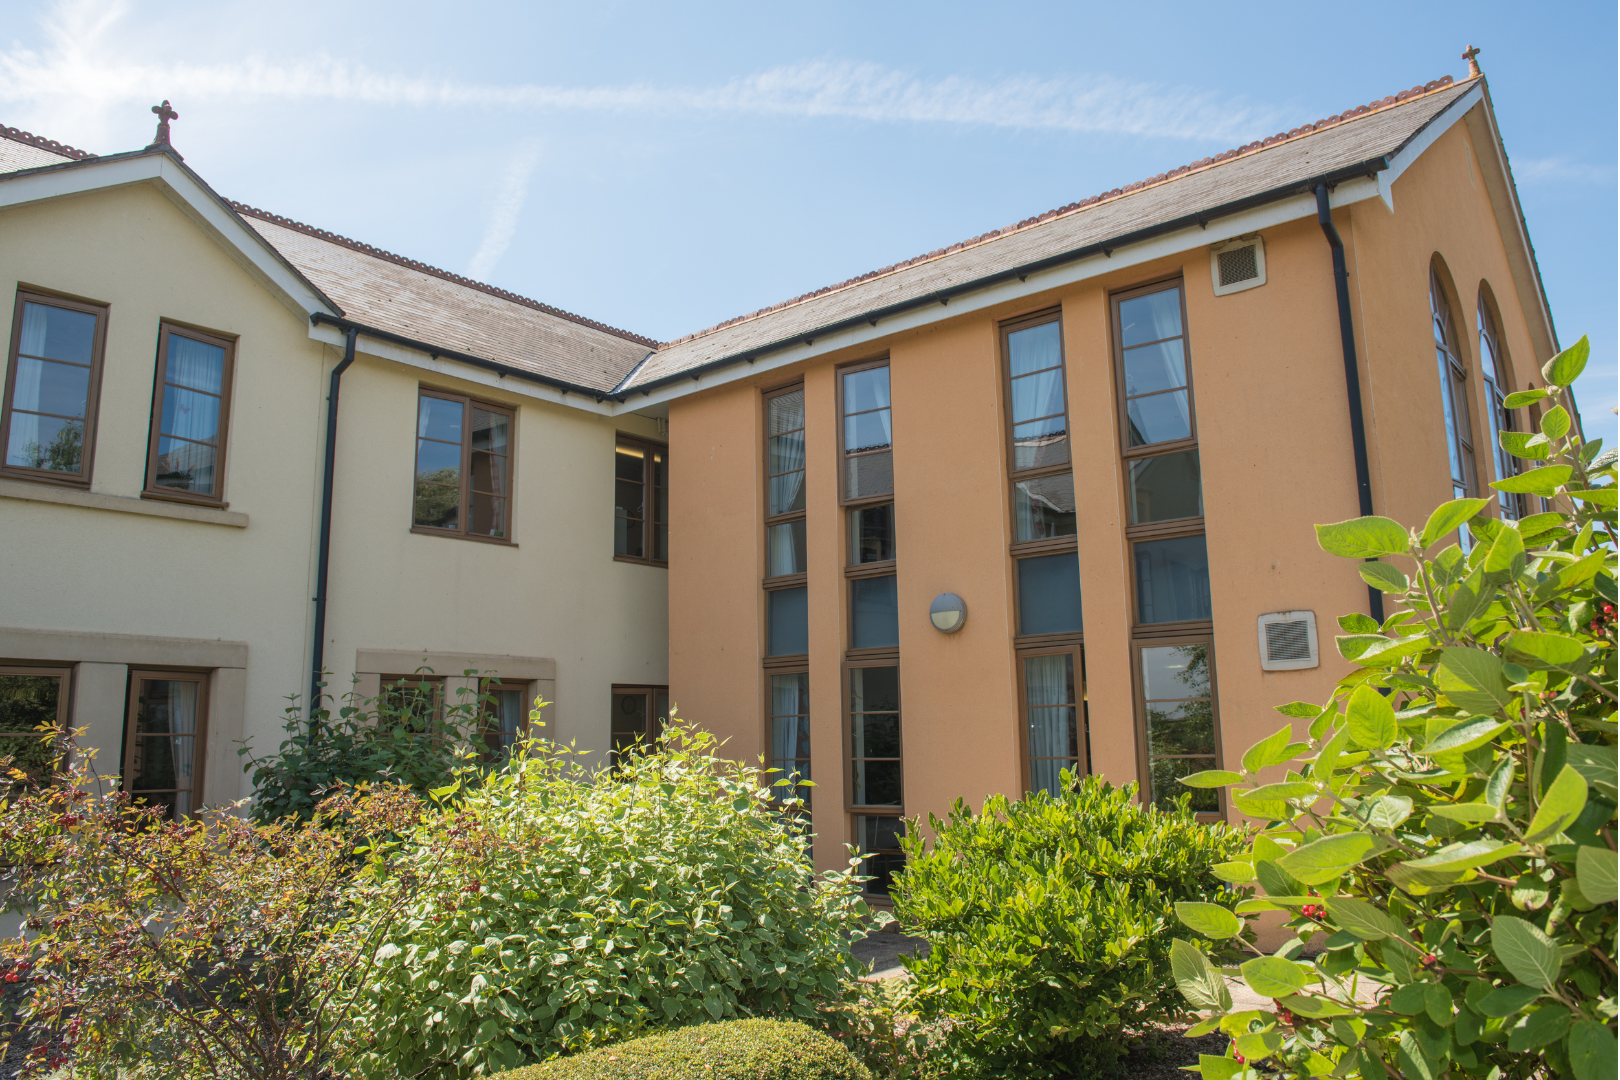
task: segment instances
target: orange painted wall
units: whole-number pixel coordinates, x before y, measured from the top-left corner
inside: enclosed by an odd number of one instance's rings
[[[1320,552],[1311,526],[1357,516],[1358,507],[1330,251],[1314,219],[1264,230],[1267,283],[1217,298],[1204,247],[1021,301],[1016,308],[958,316],[864,349],[677,399],[671,406],[673,540],[670,585],[672,690],[683,714],[729,737],[733,755],[753,759],[765,752],[761,391],[802,377],[805,387],[812,759],[817,865],[838,867],[845,859],[843,649],[847,637],[846,532],[838,497],[837,365],[888,354],[891,368],[906,815],[944,814],[958,796],[976,807],[993,791],[1017,794],[1021,785],[1010,524],[998,321],[1055,306],[1062,310],[1077,500],[1092,768],[1117,784],[1138,780],[1133,673],[1131,575],[1109,306],[1114,291],[1179,275],[1184,281],[1210,565],[1222,754],[1227,762],[1285,722],[1272,707],[1294,700],[1324,701],[1348,667],[1332,646],[1337,614],[1367,610],[1367,593],[1354,564]],[[1394,185],[1394,213],[1376,199],[1334,211],[1348,250],[1377,512],[1416,523],[1449,494],[1437,371],[1429,336],[1427,268],[1439,250],[1465,299],[1456,308],[1465,360],[1476,362],[1475,298],[1481,278],[1495,290],[1517,390],[1540,379],[1503,246],[1463,125],[1441,137]],[[1323,664],[1305,671],[1262,672],[1255,619],[1268,611],[1315,610]],[[926,620],[929,601],[944,590],[964,596],[970,615],[962,632],[942,636]],[[1473,415],[1482,481],[1494,477],[1482,425],[1485,403],[1477,377]]]

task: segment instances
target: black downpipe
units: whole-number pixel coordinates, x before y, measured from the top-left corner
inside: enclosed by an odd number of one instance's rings
[[[1342,241],[1331,219],[1327,184],[1318,184],[1315,188],[1319,223],[1332,251],[1333,264],[1356,476],[1361,517],[1372,516],[1374,511],[1370,485],[1370,470],[1352,317],[1347,268]],[[1368,589],[1371,616],[1381,624],[1385,617],[1381,591],[1369,584]]]
[[[337,421],[341,377],[355,359],[357,330],[351,327],[346,331],[344,357],[331,373],[329,386],[321,515],[316,586],[311,678],[307,718],[313,733],[314,717],[321,700],[321,687],[324,671],[324,648],[336,450]]]

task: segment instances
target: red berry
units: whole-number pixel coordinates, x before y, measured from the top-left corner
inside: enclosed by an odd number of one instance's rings
[[[1237,1063],[1242,1064],[1246,1064],[1246,1059],[1243,1055],[1234,1053],[1234,1059]]]

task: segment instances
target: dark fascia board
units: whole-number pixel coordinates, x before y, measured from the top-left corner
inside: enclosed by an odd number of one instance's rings
[[[458,362],[549,387],[565,394],[571,393],[591,398],[598,403],[606,401],[622,401],[623,397],[616,397],[609,391],[560,380],[518,367],[469,354],[367,325],[342,317],[336,317],[318,312],[311,315],[311,322],[316,325],[329,325],[345,331],[354,330],[358,335],[387,342],[427,354],[435,358],[444,357]]]
[[[1347,167],[1100,241],[835,322],[820,326],[675,373],[661,377],[616,396],[621,402],[636,394],[648,395],[657,388],[695,379],[708,372],[754,360],[765,354],[862,324],[876,325],[878,321],[918,308],[946,304],[951,298],[1098,254],[1105,253],[1194,226],[1312,191],[1322,183],[1330,188],[1348,180],[1374,175],[1390,167],[1387,154]]]

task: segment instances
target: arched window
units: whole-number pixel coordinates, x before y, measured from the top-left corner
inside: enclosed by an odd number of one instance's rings
[[[1497,478],[1502,479],[1519,473],[1518,460],[1501,447],[1500,432],[1516,430],[1513,414],[1504,407],[1504,398],[1511,392],[1512,379],[1495,321],[1492,317],[1485,289],[1482,285],[1478,305],[1479,351],[1481,373],[1485,383],[1488,406],[1488,433],[1493,451]],[[1498,491],[1497,495],[1502,518],[1515,521],[1523,515],[1523,496]]]
[[[1454,498],[1469,498],[1476,489],[1476,470],[1468,401],[1467,374],[1457,347],[1456,324],[1437,270],[1431,268],[1431,304],[1433,329],[1442,396],[1449,462]]]

